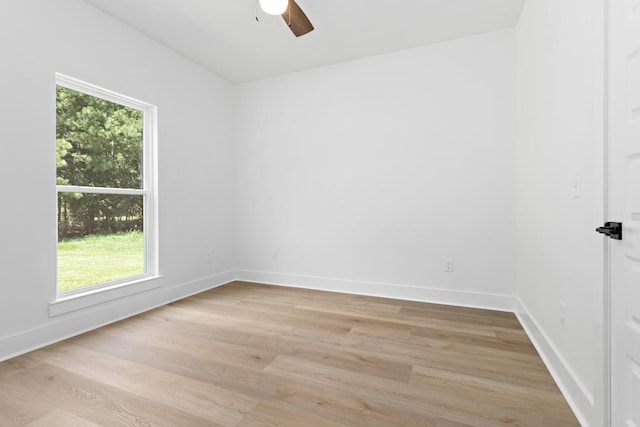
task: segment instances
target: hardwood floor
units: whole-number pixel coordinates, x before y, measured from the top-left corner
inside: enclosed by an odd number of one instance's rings
[[[480,426],[579,426],[577,421],[514,315],[507,313],[236,282],[134,317],[0,364],[0,426],[204,426],[428,426],[451,427]]]

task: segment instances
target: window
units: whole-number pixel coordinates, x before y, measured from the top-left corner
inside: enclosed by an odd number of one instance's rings
[[[56,78],[56,176],[57,200],[58,253],[57,294],[67,296],[135,282],[157,275],[155,170],[153,158],[156,107],[59,74]]]

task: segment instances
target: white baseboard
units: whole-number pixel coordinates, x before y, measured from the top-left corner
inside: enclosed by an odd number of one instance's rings
[[[582,383],[571,367],[530,313],[530,312],[518,297],[515,313],[520,322],[561,391],[577,418],[583,427],[590,427],[589,419],[595,419],[591,416],[586,415],[594,413],[594,395],[585,384]]]
[[[98,328],[190,296],[234,281],[234,271],[228,271],[172,287],[161,287],[120,299],[115,303],[104,304],[104,306],[95,306],[88,309],[75,311],[71,313],[50,319],[50,321],[44,325],[8,336],[0,338],[0,362],[20,355]]]
[[[322,277],[247,270],[236,270],[236,279],[242,281],[319,290],[371,296],[417,301],[512,312],[515,308],[515,296],[507,295],[451,290],[384,283],[348,280]]]

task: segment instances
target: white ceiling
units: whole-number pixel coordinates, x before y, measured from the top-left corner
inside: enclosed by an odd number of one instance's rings
[[[513,26],[517,22],[525,0],[296,0],[314,25],[315,31],[296,39],[280,17],[269,17],[259,12],[255,0],[83,0],[147,35],[231,82],[237,83],[409,48]],[[261,21],[256,23],[256,13],[260,15]]]

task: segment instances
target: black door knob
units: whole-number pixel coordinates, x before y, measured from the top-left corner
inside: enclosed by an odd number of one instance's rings
[[[609,237],[616,240],[622,240],[622,223],[618,222],[606,222],[603,227],[596,228],[596,231]]]

